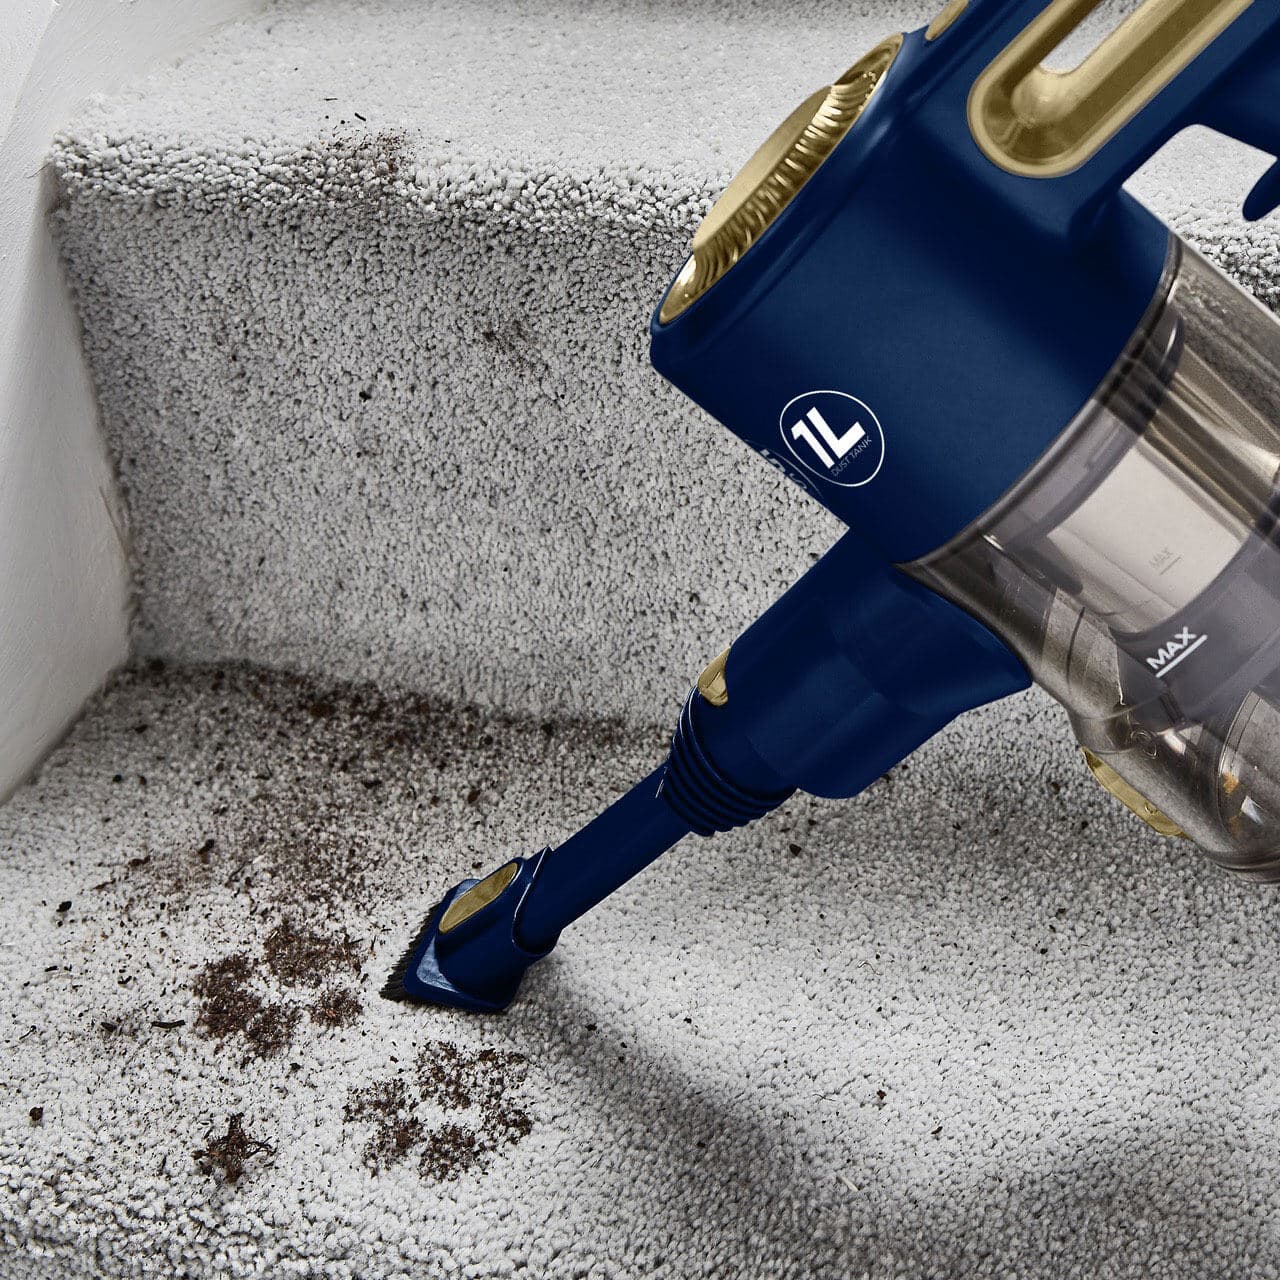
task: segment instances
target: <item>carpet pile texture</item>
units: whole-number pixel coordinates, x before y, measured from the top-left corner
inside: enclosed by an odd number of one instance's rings
[[[375,993],[426,911],[459,878],[560,839],[660,759],[678,703],[696,672],[835,540],[834,524],[659,380],[646,365],[647,319],[702,213],[775,122],[887,32],[927,21],[933,0],[841,3],[283,0],[128,92],[88,104],[50,156],[61,199],[54,220],[129,513],[138,656],[0,817],[0,1280],[106,1276],[671,1278],[1109,1277],[1260,1280],[1280,1275],[1280,1127],[1275,892],[1229,880],[1184,843],[1160,841],[1093,786],[1057,709],[1036,692],[964,718],[854,803],[795,800],[756,829],[681,846],[567,936],[502,1019],[394,1006]],[[1264,163],[1244,149],[1196,132],[1134,179],[1139,195],[1269,305],[1280,302],[1278,224],[1242,225],[1237,207]]]
[[[1280,1111],[1277,1107],[1277,925],[1272,893],[1227,879],[1184,842],[1161,842],[1096,789],[1067,740],[1059,712],[1035,693],[964,720],[854,803],[796,800],[756,829],[681,846],[567,936],[504,1018],[391,1005],[375,992],[429,904],[463,874],[557,839],[660,757],[662,737],[603,723],[552,725],[240,668],[125,675],[33,782],[0,815],[0,893],[7,905],[0,1021],[0,1276],[788,1277],[999,1276],[1265,1277],[1280,1274]]]

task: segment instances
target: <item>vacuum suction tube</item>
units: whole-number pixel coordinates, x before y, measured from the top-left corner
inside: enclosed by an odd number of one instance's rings
[[[1187,834],[1224,865],[1261,879],[1280,879],[1280,542],[1276,530],[1280,471],[1280,326],[1258,303],[1176,238],[1156,300],[1106,382],[1046,454],[1000,503],[949,545],[904,570],[981,618],[1009,642],[1041,685],[1063,702],[1098,780],[1164,834]]]

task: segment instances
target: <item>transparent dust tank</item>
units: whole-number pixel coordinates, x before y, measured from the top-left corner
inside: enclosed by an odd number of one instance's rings
[[[1097,779],[1159,830],[1191,837],[1219,863],[1257,878],[1280,880],[1280,499],[1280,323],[1198,255],[1176,239],[1157,298],[1108,380],[1038,463],[995,508],[943,549],[903,569],[984,620],[1013,646],[1038,683],[1064,704]]]

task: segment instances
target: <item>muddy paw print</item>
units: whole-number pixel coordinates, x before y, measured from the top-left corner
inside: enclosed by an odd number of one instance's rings
[[[361,970],[356,943],[347,935],[333,936],[301,928],[286,918],[265,939],[259,960],[241,951],[208,963],[195,978],[191,988],[200,1001],[195,1030],[217,1042],[234,1041],[246,1047],[248,1058],[273,1058],[290,1046],[305,1014],[316,1025],[333,1028],[351,1025],[363,1010],[353,988],[341,979],[359,977]],[[309,989],[310,1001],[298,998]]]
[[[473,1051],[444,1041],[429,1041],[419,1053],[410,1076],[399,1075],[350,1092],[344,1114],[346,1121],[371,1128],[363,1153],[366,1165],[375,1173],[410,1158],[425,1179],[444,1181],[485,1166],[498,1150],[517,1143],[531,1131],[531,1118],[518,1102],[527,1073],[526,1059],[518,1053],[487,1048]]]

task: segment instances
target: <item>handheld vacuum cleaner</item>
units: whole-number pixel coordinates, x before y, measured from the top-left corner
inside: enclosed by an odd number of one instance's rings
[[[434,908],[384,994],[485,1011],[509,1005],[528,966],[552,950],[562,930],[688,834],[709,837],[763,817],[797,791],[852,798],[959,714],[1037,683],[1062,702],[1097,781],[1164,835],[1190,837],[1217,863],[1258,880],[1280,880],[1280,323],[1122,190],[1125,180],[1180,130],[1198,124],[1280,157],[1280,4],[1275,0],[1145,0],[1071,70],[1044,66],[1101,0],[953,0],[927,29],[884,41],[830,87],[814,93],[774,133],[711,210],[651,323],[654,367],[849,527],[831,551],[705,670],[683,706],[667,760],[565,843],[458,885]],[[1247,196],[1244,216],[1257,220],[1280,206],[1280,161]]]

